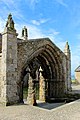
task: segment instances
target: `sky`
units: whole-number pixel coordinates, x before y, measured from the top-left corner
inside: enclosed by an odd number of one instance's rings
[[[74,75],[74,71],[80,64],[80,0],[0,0],[0,32],[3,32],[7,19],[8,14],[10,13],[12,14],[16,29],[19,34],[19,38],[21,35],[21,31],[24,26],[26,26],[28,30],[28,34],[29,38],[36,38],[49,37],[52,41],[54,43],[63,51],[67,40],[70,46],[71,54],[71,70],[72,75]]]

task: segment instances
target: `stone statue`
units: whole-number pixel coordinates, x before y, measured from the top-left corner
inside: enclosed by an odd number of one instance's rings
[[[12,15],[10,13],[8,16],[7,24],[6,22],[6,27],[12,30],[14,30],[14,22],[12,18]]]

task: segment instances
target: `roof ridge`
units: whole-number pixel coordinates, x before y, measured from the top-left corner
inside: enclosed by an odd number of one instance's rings
[[[75,70],[76,72],[80,71],[80,64]]]

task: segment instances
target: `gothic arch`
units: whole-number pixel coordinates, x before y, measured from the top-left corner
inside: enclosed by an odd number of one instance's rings
[[[71,55],[68,43],[67,41],[64,51],[64,54],[54,43],[53,44],[49,38],[29,39],[28,40],[27,30],[25,26],[22,31],[22,36],[21,38],[17,38],[18,35],[14,26],[14,22],[10,13],[4,30],[2,34],[1,35],[2,46],[0,47],[1,55],[1,61],[0,59],[1,65],[1,76],[0,74],[1,82],[1,91],[0,102],[5,105],[13,104],[23,100],[22,90],[23,88],[24,76],[28,76],[29,77],[28,81],[31,86],[29,86],[29,90],[32,89],[32,91],[30,91],[27,93],[31,92],[32,93],[28,95],[32,95],[30,96],[35,97],[35,90],[33,90],[34,85],[35,87],[34,81],[36,81],[36,77],[40,82],[45,84],[40,84],[40,90],[44,91],[43,92],[42,94],[40,91],[40,99],[46,100],[45,99],[45,98],[64,97],[64,94],[71,90]],[[36,100],[31,98],[32,102],[34,100]],[[44,88],[41,87],[45,86],[44,87]],[[2,52],[1,50],[2,47]],[[7,44],[7,48],[6,46]]]
[[[36,45],[37,41],[29,41],[33,43],[29,50],[30,51],[27,58],[24,62],[23,67],[21,69],[21,77],[23,78],[26,73],[25,71],[28,65],[29,66],[31,63],[32,62],[33,62],[36,57],[40,65],[44,71],[44,74],[43,75],[45,79],[47,79],[50,85],[49,92],[49,97],[58,97],[63,94],[64,94],[64,87],[65,83],[64,70],[62,60],[62,58],[63,52],[61,56],[61,52],[50,40],[46,40],[45,44],[43,41],[43,44],[41,43],[42,41],[38,42],[37,47],[34,48],[34,45]],[[24,55],[26,53],[25,51]]]

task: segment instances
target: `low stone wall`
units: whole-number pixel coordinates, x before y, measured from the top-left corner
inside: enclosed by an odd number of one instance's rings
[[[75,72],[75,78],[77,83],[80,84],[80,72]]]

